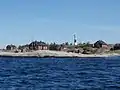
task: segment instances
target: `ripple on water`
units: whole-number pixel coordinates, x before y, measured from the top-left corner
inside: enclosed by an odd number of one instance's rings
[[[21,89],[20,90],[45,90],[70,90],[77,90],[81,89],[85,90],[119,90],[120,86],[120,56],[119,58],[117,57],[116,59],[112,57],[113,58],[63,58],[39,58],[41,59],[35,58],[1,58],[0,63],[0,89],[2,90],[6,89],[11,90]]]

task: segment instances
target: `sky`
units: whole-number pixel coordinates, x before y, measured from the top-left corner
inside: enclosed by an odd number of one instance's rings
[[[98,40],[103,40],[107,42],[108,43],[119,43],[120,41],[119,35],[120,31],[120,0],[0,0],[0,47],[2,47],[6,45],[7,44],[14,44],[16,45],[29,43],[34,40],[41,40],[47,42],[55,42],[59,43],[66,42],[72,42],[73,40],[73,34],[77,34],[77,41],[80,42],[88,42],[86,41],[94,42]]]

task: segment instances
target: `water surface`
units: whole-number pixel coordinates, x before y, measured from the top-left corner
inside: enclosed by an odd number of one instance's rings
[[[1,56],[0,61],[0,90],[120,90],[120,57],[100,58],[4,58],[6,57],[2,58]]]

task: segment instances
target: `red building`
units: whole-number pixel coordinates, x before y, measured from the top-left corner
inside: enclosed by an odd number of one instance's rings
[[[48,45],[45,43],[41,41],[40,42],[36,41],[33,42],[29,44],[29,49],[32,50],[48,50]]]

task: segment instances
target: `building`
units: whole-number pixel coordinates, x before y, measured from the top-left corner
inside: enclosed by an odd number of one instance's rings
[[[120,50],[120,43],[118,43],[113,46],[113,50]]]
[[[74,36],[74,46],[77,45],[77,38],[75,33]]]
[[[107,45],[104,41],[100,40],[94,43],[94,48],[106,48],[107,49],[109,47],[108,44]]]
[[[31,42],[29,45],[29,49],[32,50],[48,50],[48,45],[45,43],[41,41],[40,42],[38,41],[33,41],[35,42]]]
[[[7,45],[6,48],[6,50],[13,51],[17,49],[17,47],[16,46],[11,44],[12,45]]]

